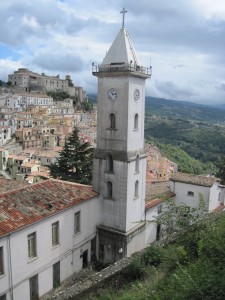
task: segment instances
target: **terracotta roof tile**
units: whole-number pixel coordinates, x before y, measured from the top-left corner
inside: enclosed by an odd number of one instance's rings
[[[219,181],[219,179],[213,176],[207,176],[190,174],[182,173],[178,172],[171,176],[170,180],[172,181],[181,182],[189,184],[204,186],[210,187],[215,183],[213,182]]]
[[[9,191],[13,190],[27,186],[27,183],[20,182],[13,179],[9,179],[1,178],[0,181],[0,196],[3,193],[9,192]]]
[[[172,192],[167,192],[166,194],[161,197],[154,199],[152,199],[146,202],[145,206],[145,210],[147,210],[151,208],[156,206],[161,203],[164,202],[165,198],[170,198],[175,196],[176,195]]]
[[[98,195],[91,189],[93,187],[59,180],[50,179],[24,188],[22,188],[0,195],[0,237],[8,234],[23,227],[57,213],[68,208],[82,203],[91,199]]]
[[[222,202],[219,206],[214,209],[215,212],[219,212],[224,210],[225,208],[225,206]]]

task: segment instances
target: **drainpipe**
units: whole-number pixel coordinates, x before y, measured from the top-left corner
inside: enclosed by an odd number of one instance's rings
[[[12,268],[11,251],[11,240],[10,242],[11,235],[9,234],[7,242],[7,246],[8,258],[8,270],[9,274],[8,278],[9,286],[10,300],[13,300],[14,299],[13,290],[13,285],[12,272]]]

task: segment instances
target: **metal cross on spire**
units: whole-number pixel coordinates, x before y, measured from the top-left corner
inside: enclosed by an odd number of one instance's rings
[[[125,13],[127,13],[127,12],[124,7],[123,9],[120,13],[124,14],[123,15],[122,22],[122,28],[124,28],[125,17]]]

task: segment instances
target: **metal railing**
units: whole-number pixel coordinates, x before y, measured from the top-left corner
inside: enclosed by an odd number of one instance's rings
[[[92,73],[96,73],[113,72],[128,72],[137,73],[149,76],[153,75],[152,74],[152,67],[144,67],[136,64],[130,63],[115,63],[107,64],[95,65],[93,62],[92,65]]]

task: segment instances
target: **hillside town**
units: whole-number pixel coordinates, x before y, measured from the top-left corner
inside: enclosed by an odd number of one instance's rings
[[[80,110],[83,103],[88,101],[88,97],[82,87],[78,87],[73,85],[68,74],[65,79],[60,79],[59,75],[54,77],[43,74],[40,75],[25,68],[21,68],[8,76],[8,86],[0,87],[0,170],[2,177],[32,184],[49,178],[49,171],[48,167],[52,164],[56,163],[59,153],[62,149],[66,140],[75,126],[79,129],[79,137],[82,142],[89,142],[91,146],[96,147],[96,142],[97,111],[94,105],[94,110],[88,111]],[[176,165],[160,155],[160,151],[156,148],[146,144],[146,150],[148,154],[147,165],[147,181],[153,181],[168,180],[171,174],[178,169]],[[45,93],[49,91],[58,92],[66,92],[72,97],[76,96],[78,100],[76,105],[71,97],[62,101],[56,101]]]
[[[87,102],[88,100],[86,93],[81,87],[68,86],[70,79],[68,75],[64,81],[58,77],[52,77],[43,75],[39,75],[25,69],[20,69],[9,76],[9,87],[0,87],[0,129],[1,133],[0,138],[0,170],[3,177],[24,181],[28,183],[35,183],[50,177],[49,176],[48,166],[55,163],[60,151],[64,147],[65,140],[72,131],[74,127],[78,127],[80,140],[84,142],[88,141],[95,148],[96,140],[96,122],[97,114],[96,110],[88,111],[81,110],[82,103]],[[62,101],[56,101],[45,93],[49,89],[52,91],[63,91],[72,96],[76,96],[79,100],[75,105],[73,99],[69,98]]]

